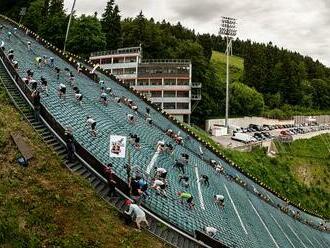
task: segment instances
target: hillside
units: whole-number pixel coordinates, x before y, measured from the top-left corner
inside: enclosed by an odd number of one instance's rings
[[[226,79],[226,54],[215,51],[212,51],[212,56],[210,61],[216,70],[216,74],[219,79],[219,80],[224,82]],[[244,60],[240,57],[234,56],[230,56],[229,62],[230,64],[230,81],[232,82],[239,81],[242,79],[244,67]]]
[[[263,181],[267,185],[296,204],[300,203],[303,208],[309,209],[317,212],[329,219],[330,207],[329,201],[330,197],[330,190],[329,186],[330,182],[330,156],[329,152],[330,146],[330,135],[328,134],[314,137],[308,140],[297,140],[290,144],[278,144],[279,155],[275,158],[269,158],[262,149],[257,149],[249,153],[226,149],[214,142],[207,133],[195,126],[190,128],[201,137],[209,142],[247,172]]]
[[[77,175],[71,173],[61,165],[60,158],[53,152],[46,145],[26,122],[22,120],[20,116],[8,101],[1,87],[0,89],[0,176],[1,180],[0,187],[0,247],[135,247],[165,247],[165,245],[154,238],[144,231],[140,232],[133,228],[126,226],[119,218],[117,211],[100,198],[89,183]],[[21,167],[15,162],[19,152],[10,137],[10,133],[18,131],[26,138],[35,151],[35,157],[26,169]]]

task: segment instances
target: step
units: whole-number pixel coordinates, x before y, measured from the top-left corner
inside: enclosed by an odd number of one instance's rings
[[[81,175],[82,177],[87,178],[91,175],[91,171],[90,173],[87,169],[86,172],[85,172],[82,174]]]
[[[108,185],[102,182],[101,181],[101,185],[100,183],[96,188],[95,186],[95,190],[98,194],[102,191],[103,191],[104,188],[108,188]]]
[[[78,172],[80,170],[84,168],[81,164],[79,164],[75,166],[70,169],[74,172]]]

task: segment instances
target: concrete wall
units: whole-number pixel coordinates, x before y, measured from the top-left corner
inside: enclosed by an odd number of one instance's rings
[[[315,118],[317,123],[320,124],[330,124],[330,115],[322,115],[318,116],[312,116],[312,118]],[[306,119],[307,119],[311,116],[294,116],[294,118],[295,124],[299,124],[306,123]]]
[[[229,126],[232,127],[248,127],[249,124],[264,125],[262,124],[271,125],[279,125],[290,124],[294,124],[294,120],[284,120],[270,119],[262,117],[244,117],[242,118],[230,118],[229,121]],[[224,125],[225,123],[225,119],[209,119],[211,120],[206,120],[205,125],[205,130],[207,131],[215,125],[215,124],[220,125]]]

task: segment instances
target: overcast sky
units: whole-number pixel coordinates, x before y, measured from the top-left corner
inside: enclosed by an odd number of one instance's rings
[[[141,9],[147,18],[153,17],[156,20],[165,20],[175,23],[179,21],[184,25],[200,33],[217,33],[220,22],[221,16],[228,16],[238,18],[238,36],[242,39],[249,39],[260,42],[267,42],[271,41],[276,45],[311,56],[314,59],[318,59],[323,63],[330,67],[330,0],[116,0],[123,17],[135,17]],[[76,7],[77,14],[92,14],[96,11],[101,15],[105,7],[107,0],[77,0]],[[68,11],[71,7],[73,0],[65,0],[65,6]]]

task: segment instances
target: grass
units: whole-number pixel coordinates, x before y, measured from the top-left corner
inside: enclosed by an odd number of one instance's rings
[[[58,156],[51,150],[45,144],[33,130],[20,116],[8,101],[0,87],[0,214],[0,247],[165,247],[165,245],[145,231],[139,232],[135,229],[124,225],[116,210],[110,206],[97,195],[89,183],[77,175],[73,174],[64,168]],[[10,137],[10,132],[20,132],[35,151],[35,156],[27,168],[20,167],[16,162],[19,152]]]
[[[326,218],[330,218],[330,163],[330,135],[326,134],[314,137],[308,140],[297,140],[290,144],[276,144],[278,148],[279,152],[276,158],[271,158],[267,156],[265,150],[258,148],[249,153],[224,148],[211,139],[209,135],[204,131],[196,126],[188,127],[204,140],[208,142],[221,152],[237,164],[245,171],[258,178],[273,189],[296,204],[300,204],[303,208],[311,210],[320,214]]]
[[[226,55],[223,53],[218,52],[213,50],[211,59],[211,63],[214,67],[216,69],[217,75],[220,80],[224,82],[226,78]],[[231,81],[241,81],[242,73],[243,75],[244,65],[244,61],[242,58],[235,56],[230,56],[230,61],[229,59],[230,67],[230,77]]]

